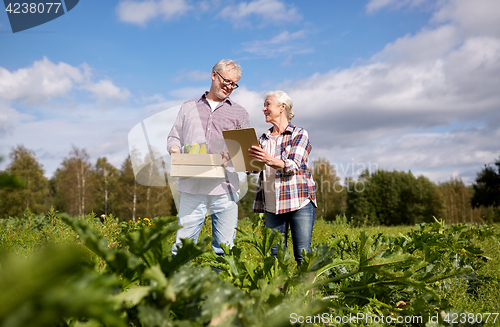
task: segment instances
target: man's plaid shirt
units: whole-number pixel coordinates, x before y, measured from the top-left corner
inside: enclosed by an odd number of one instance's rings
[[[275,183],[276,197],[276,214],[280,214],[293,211],[298,210],[307,198],[316,206],[315,185],[311,172],[308,167],[308,156],[312,148],[308,138],[308,134],[306,130],[289,123],[284,132],[280,134],[277,141],[276,152],[274,156],[284,161],[285,165],[283,169],[276,170],[276,179]],[[259,183],[253,207],[253,212],[265,212],[265,200],[262,182],[264,172],[262,170],[259,177]],[[259,138],[259,142],[262,147],[269,141],[269,137],[273,128],[272,127]]]

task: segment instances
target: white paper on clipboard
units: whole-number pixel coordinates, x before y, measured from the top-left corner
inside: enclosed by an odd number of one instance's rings
[[[236,172],[256,171],[265,170],[265,164],[258,161],[249,156],[248,150],[252,145],[260,146],[254,128],[246,128],[244,129],[239,129],[223,131],[223,134],[233,166]]]

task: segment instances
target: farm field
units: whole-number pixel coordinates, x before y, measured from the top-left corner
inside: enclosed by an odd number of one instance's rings
[[[32,215],[28,210],[22,218],[1,219],[0,225],[0,326],[336,326],[500,326],[500,261],[499,225],[446,225],[440,221],[412,226],[353,228],[344,217],[332,222],[317,220],[314,228],[312,250],[298,269],[289,251],[279,251],[277,260],[270,256],[270,246],[282,241],[265,228],[258,215],[240,221],[235,247],[222,258],[212,254],[210,244],[210,218],[206,221],[198,245],[187,241],[176,257],[171,257],[170,248],[175,236],[175,218],[144,218],[137,222],[121,222],[112,216],[105,219],[94,218],[92,214],[84,217],[72,217],[51,211],[44,215]]]

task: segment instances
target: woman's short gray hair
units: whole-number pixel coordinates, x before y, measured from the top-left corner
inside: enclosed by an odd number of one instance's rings
[[[236,62],[232,60],[228,59],[222,59],[213,66],[212,72],[216,71],[220,73],[225,70],[225,68],[229,66],[230,69],[235,69],[237,72],[238,80],[241,78],[242,72],[241,66]]]
[[[286,108],[287,118],[289,122],[294,116],[295,115],[292,109],[293,105],[293,103],[291,99],[288,95],[288,94],[283,91],[277,90],[278,91],[273,91],[266,93],[265,98],[269,97],[270,96],[274,96],[278,103],[278,105],[285,104]]]

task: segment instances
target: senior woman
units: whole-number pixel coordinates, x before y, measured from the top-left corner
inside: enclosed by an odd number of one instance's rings
[[[301,249],[310,250],[312,232],[315,219],[315,209],[316,205],[315,186],[311,172],[308,167],[308,158],[311,148],[307,131],[290,123],[290,121],[294,116],[292,109],[293,103],[289,96],[284,91],[274,91],[266,94],[263,111],[267,123],[271,123],[272,127],[259,138],[260,147],[254,146],[248,150],[252,158],[266,164],[266,169],[260,173],[258,186],[253,208],[254,212],[265,212],[265,225],[284,234],[286,248],[286,237],[289,225],[291,230],[294,256],[298,266],[302,261]],[[277,246],[272,247],[272,255],[277,256]]]

